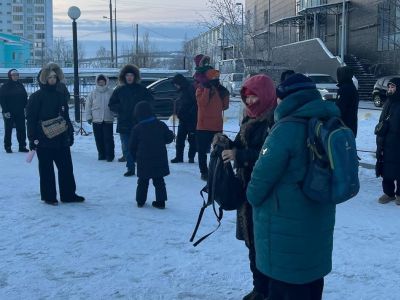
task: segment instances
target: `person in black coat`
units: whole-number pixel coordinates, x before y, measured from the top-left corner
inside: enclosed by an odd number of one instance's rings
[[[355,137],[357,136],[358,110],[359,101],[359,97],[358,92],[352,80],[353,76],[353,72],[350,67],[346,66],[337,68],[338,91],[337,96],[336,103],[339,108],[341,112],[341,117],[346,126],[350,128],[353,132]]]
[[[173,163],[178,163],[183,162],[184,149],[186,137],[187,137],[189,144],[189,149],[188,153],[189,163],[194,163],[194,159],[196,152],[196,143],[195,136],[197,121],[197,104],[194,86],[181,74],[176,74],[173,79],[172,82],[177,88],[179,92],[179,96],[176,102],[177,111],[176,111],[179,122],[176,144],[176,157],[170,161]]]
[[[29,152],[26,148],[26,133],[25,114],[25,110],[27,103],[27,93],[23,85],[19,80],[19,72],[15,69],[8,70],[8,81],[4,83],[0,89],[0,102],[2,109],[5,130],[4,141],[4,146],[7,153],[13,153],[11,148],[12,144],[11,140],[13,126],[16,125],[17,138],[19,145],[19,152]]]
[[[54,168],[54,162],[58,169],[58,176],[60,199],[63,202],[83,202],[84,198],[75,194],[76,186],[73,172],[73,168],[70,149],[74,142],[73,127],[69,117],[68,108],[69,92],[67,95],[65,85],[60,82],[64,79],[63,71],[55,64],[47,64],[41,71],[40,78],[40,89],[31,95],[28,102],[27,111],[27,123],[29,146],[31,150],[36,150],[39,162],[40,187],[41,199],[46,203],[52,205],[58,205]],[[52,138],[48,138],[45,134],[41,126],[41,122],[59,117],[60,116],[67,122],[68,130]]]
[[[382,185],[384,194],[378,199],[379,203],[384,204],[394,200],[397,205],[400,205],[400,78],[392,78],[388,84],[388,99],[385,103],[380,118],[380,122],[386,123],[382,128],[381,132],[377,133],[377,155],[376,173],[377,177],[381,176],[383,178]]]
[[[129,139],[131,134],[132,128],[136,125],[137,121],[134,116],[134,112],[136,104],[141,101],[146,101],[153,103],[154,99],[148,89],[140,84],[140,73],[138,67],[128,64],[121,69],[119,76],[119,81],[120,85],[115,89],[110,99],[109,106],[110,110],[118,115],[117,120],[117,131],[120,135],[123,153],[123,155],[127,161],[126,165],[127,167],[127,172],[123,175],[127,177],[135,175],[135,165],[129,152]]]
[[[163,177],[169,175],[168,159],[166,145],[172,142],[174,137],[173,133],[166,124],[158,120],[152,112],[152,108],[149,102],[143,101],[137,104],[135,110],[135,119],[139,122],[132,131],[130,141],[130,154],[132,155],[133,161],[137,163],[137,173],[138,179],[137,184],[136,199],[138,207],[142,207],[146,203],[149,180],[152,179],[155,189],[156,201],[151,202],[153,206],[159,208],[165,208],[165,201],[167,201],[167,193]]]

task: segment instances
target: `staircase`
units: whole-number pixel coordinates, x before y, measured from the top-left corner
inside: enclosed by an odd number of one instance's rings
[[[359,95],[359,99],[365,101],[372,101],[372,93],[374,85],[377,80],[374,75],[370,74],[364,67],[360,61],[356,56],[352,55],[347,55],[344,60],[347,66],[351,67],[354,73],[354,74],[358,81],[359,87],[358,91]]]

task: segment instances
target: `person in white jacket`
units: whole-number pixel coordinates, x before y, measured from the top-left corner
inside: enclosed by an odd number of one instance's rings
[[[93,124],[93,129],[96,145],[98,152],[98,160],[107,160],[108,162],[112,162],[115,156],[114,152],[115,144],[114,145],[113,129],[114,113],[110,111],[108,104],[114,89],[109,86],[109,80],[107,76],[101,74],[96,77],[96,88],[89,95],[87,100],[86,115],[86,119],[89,124]]]

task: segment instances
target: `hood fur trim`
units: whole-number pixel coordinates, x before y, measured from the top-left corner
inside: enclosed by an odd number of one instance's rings
[[[60,82],[64,82],[65,76],[64,78],[64,74],[61,68],[55,63],[48,63],[48,64],[44,66],[41,70],[40,77],[39,75],[39,80],[41,84],[46,85],[47,83],[47,79],[51,72],[52,71],[54,71],[56,73],[57,77]]]

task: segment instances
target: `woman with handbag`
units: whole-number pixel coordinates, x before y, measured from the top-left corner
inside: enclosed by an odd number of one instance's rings
[[[58,65],[52,63],[45,66],[41,71],[39,79],[40,89],[31,95],[28,102],[27,111],[27,124],[29,144],[30,150],[36,150],[39,162],[40,188],[41,198],[46,204],[53,205],[58,205],[54,168],[53,162],[57,165],[60,199],[63,202],[83,202],[85,199],[75,193],[76,188],[70,149],[74,142],[73,129],[68,112],[68,104],[69,96],[62,81],[64,78],[63,72]]]
[[[255,75],[244,82],[241,92],[241,97],[246,109],[246,115],[241,124],[240,131],[233,142],[231,142],[231,150],[224,150],[221,155],[226,163],[232,159],[237,170],[237,174],[246,188],[250,180],[254,165],[257,160],[263,144],[274,121],[274,110],[276,106],[276,98],[275,87],[272,79],[265,75]],[[249,252],[250,268],[253,275],[253,290],[242,299],[244,300],[262,300],[268,297],[269,291],[269,278],[257,269],[255,260],[256,254],[254,243],[254,237],[252,215],[252,209],[247,199],[237,212],[237,230],[236,235],[239,240],[244,240]],[[220,134],[216,139],[221,138]]]
[[[382,185],[384,194],[377,201],[382,204],[386,204],[394,200],[397,205],[400,205],[400,120],[400,78],[392,78],[388,84],[388,99],[385,104],[380,117],[379,122],[375,129],[377,148],[376,177],[383,177]]]

